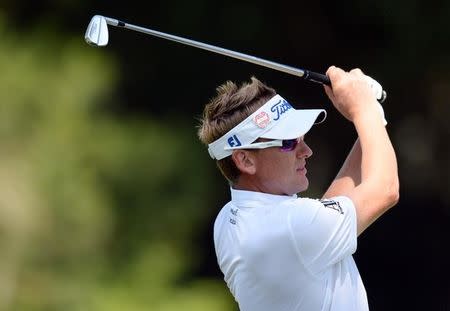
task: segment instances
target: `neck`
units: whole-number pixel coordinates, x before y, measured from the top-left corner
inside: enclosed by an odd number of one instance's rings
[[[234,183],[232,187],[237,190],[242,190],[259,192],[263,192],[265,191],[261,191],[260,187],[258,187],[257,183],[255,183],[253,179],[246,175],[241,175],[236,183]]]
[[[240,176],[238,180],[232,187],[237,190],[242,190],[258,192],[270,194],[274,194],[279,195],[283,193],[278,193],[273,191],[273,189],[270,189],[263,184],[265,183],[260,182],[258,179],[253,176],[243,174],[243,175]]]

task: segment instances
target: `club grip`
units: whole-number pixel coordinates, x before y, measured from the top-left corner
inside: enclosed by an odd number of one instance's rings
[[[328,76],[314,72],[306,70],[304,70],[304,73],[303,78],[306,80],[331,86],[331,82]],[[378,102],[382,103],[386,100],[387,94],[383,89],[382,91],[381,98],[377,98]]]
[[[331,82],[328,76],[314,72],[307,70],[306,69],[303,77],[306,81],[307,80],[323,84],[330,86],[331,84]]]

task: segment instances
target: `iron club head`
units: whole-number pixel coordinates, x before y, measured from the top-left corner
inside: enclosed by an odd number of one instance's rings
[[[108,30],[107,23],[105,17],[100,15],[96,15],[92,17],[92,18],[87,28],[85,35],[85,41],[89,44],[95,46],[106,46],[108,42],[109,35],[108,34]]]

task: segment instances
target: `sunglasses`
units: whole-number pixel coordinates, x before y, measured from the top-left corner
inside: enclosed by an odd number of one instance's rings
[[[296,139],[282,140],[282,145],[280,148],[281,151],[286,152],[293,151],[299,143],[300,139]]]
[[[259,142],[252,143],[244,146],[239,146],[239,149],[262,149],[274,147],[279,147],[279,148],[282,152],[286,152],[293,151],[296,147],[300,141],[300,137],[295,139],[281,140],[278,139],[269,141]]]

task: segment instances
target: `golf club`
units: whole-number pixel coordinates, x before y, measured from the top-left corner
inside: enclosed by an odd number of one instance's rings
[[[245,61],[300,77],[306,80],[327,85],[331,85],[329,78],[325,75],[307,70],[297,68],[281,64],[238,52],[192,40],[169,34],[138,26],[123,22],[116,19],[99,15],[95,15],[91,20],[85,34],[85,39],[88,44],[95,46],[107,46],[109,37],[108,30],[108,25],[127,29],[147,34],[172,41],[191,46]],[[378,82],[369,77],[369,83],[374,91],[379,102],[383,103],[387,95]]]

